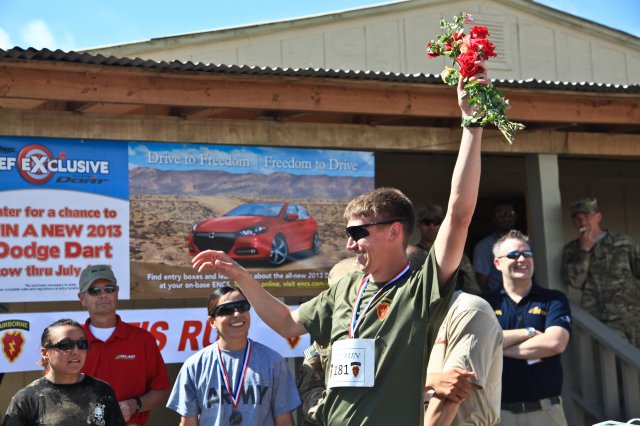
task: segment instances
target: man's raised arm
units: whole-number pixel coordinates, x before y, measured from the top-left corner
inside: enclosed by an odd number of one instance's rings
[[[222,251],[207,250],[196,255],[192,260],[192,266],[200,272],[208,268],[226,276],[238,285],[259,316],[268,326],[281,335],[286,338],[294,337],[307,333],[306,329],[299,323],[298,312],[290,310],[287,306],[269,293],[252,277],[250,273]]]
[[[452,177],[450,196],[446,215],[434,243],[434,247],[438,268],[438,280],[441,287],[447,284],[460,264],[469,227],[477,201],[481,168],[480,164],[481,142],[483,129],[479,127],[463,128],[461,142],[458,155]],[[472,109],[467,103],[467,99],[462,97],[464,84],[461,78],[457,88],[458,98],[458,103],[462,113],[462,118],[472,114]],[[481,84],[490,84],[484,62],[477,62],[481,71],[469,80],[476,80]]]

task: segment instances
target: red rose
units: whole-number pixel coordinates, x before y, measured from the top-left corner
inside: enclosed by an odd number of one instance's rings
[[[455,42],[458,42],[464,38],[464,33],[461,33],[455,32],[452,34],[452,38],[448,39],[445,44],[445,51],[451,51]]]
[[[495,46],[492,42],[487,39],[470,39],[469,43],[472,47],[471,51],[472,50],[477,52],[481,54],[482,58],[486,60],[491,57],[495,57],[497,56],[495,52]]]
[[[428,58],[435,58],[441,55],[440,54],[440,53],[437,46],[433,47],[431,42],[429,42],[428,41],[427,46],[426,54]]]
[[[456,58],[456,60],[460,66],[460,74],[464,77],[468,78],[474,76],[478,71],[478,66],[474,63],[480,59],[478,53],[472,50],[468,50]]]
[[[488,31],[488,28],[484,26],[473,26],[470,32],[470,38],[479,39],[484,39],[488,36],[490,35]]]

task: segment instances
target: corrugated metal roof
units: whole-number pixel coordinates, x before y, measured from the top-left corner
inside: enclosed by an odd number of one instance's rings
[[[279,68],[198,63],[175,61],[156,61],[137,58],[120,58],[112,56],[95,55],[87,53],[67,52],[60,50],[38,49],[32,48],[24,49],[17,47],[7,50],[0,49],[0,60],[6,59],[36,61],[50,61],[130,68],[139,68],[153,70],[187,72],[205,72],[236,75],[256,75],[348,79],[370,81],[382,81],[406,83],[434,84],[441,83],[440,77],[432,74],[407,74],[390,72],[347,70],[339,70],[315,68]],[[504,79],[493,79],[494,83],[498,86],[507,88],[557,90],[583,92],[640,94],[640,85],[627,85],[585,82],[572,82],[552,81],[533,79],[522,80]]]

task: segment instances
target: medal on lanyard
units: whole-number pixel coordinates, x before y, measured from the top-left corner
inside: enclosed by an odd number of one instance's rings
[[[349,329],[349,338],[337,341],[332,344],[328,384],[328,388],[345,387],[373,387],[375,383],[375,339],[367,339],[357,338],[357,330],[368,310],[380,300],[385,291],[406,275],[410,268],[408,264],[405,268],[380,289],[376,293],[363,310],[359,317],[357,314],[360,303],[369,282],[368,277],[364,278],[358,290],[353,310],[351,323]]]
[[[365,291],[369,283],[369,278],[368,276],[364,278],[359,287],[354,305],[349,333],[349,338],[357,338],[357,330],[369,309],[377,303],[387,289],[388,289],[405,276],[410,269],[410,265],[408,263],[403,270],[402,270],[382,287],[375,294],[365,307],[360,315],[358,317],[358,310]]]
[[[242,364],[242,368],[238,375],[237,386],[234,393],[232,387],[233,384],[230,380],[221,353],[219,345],[216,342],[216,346],[218,358],[219,373],[229,396],[230,396],[232,403],[234,409],[230,417],[230,425],[240,425],[242,421],[242,416],[240,412],[236,411],[245,380],[251,353],[251,340],[247,338],[247,346],[246,346]]]

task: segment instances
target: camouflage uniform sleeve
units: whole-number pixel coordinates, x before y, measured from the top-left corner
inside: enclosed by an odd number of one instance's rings
[[[300,381],[298,387],[302,401],[302,411],[306,424],[317,424],[316,417],[317,411],[321,404],[323,393],[325,389],[325,379],[326,353],[329,351],[315,343],[305,351],[305,356],[300,373]]]
[[[568,286],[581,290],[584,288],[589,271],[590,259],[591,253],[580,250],[577,239],[565,245],[562,264],[562,278],[564,283]]]

